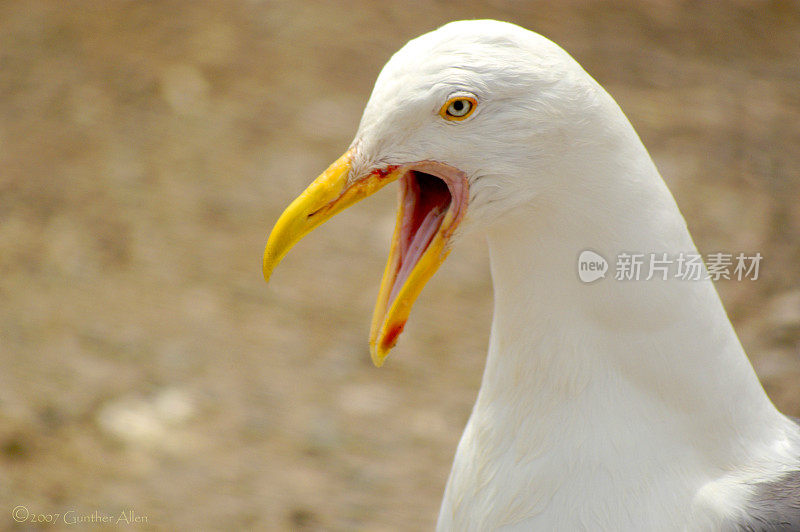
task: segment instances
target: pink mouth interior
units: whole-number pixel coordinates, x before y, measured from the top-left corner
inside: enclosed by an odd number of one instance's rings
[[[411,170],[400,179],[403,215],[398,241],[399,251],[395,277],[389,297],[387,308],[391,306],[400,289],[405,283],[414,267],[422,256],[440,227],[452,200],[452,196],[447,184],[442,179],[426,173]]]

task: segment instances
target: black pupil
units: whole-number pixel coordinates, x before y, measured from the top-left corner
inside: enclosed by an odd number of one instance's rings
[[[460,112],[463,110],[464,106],[464,102],[462,100],[458,100],[453,103],[453,107],[456,112]]]

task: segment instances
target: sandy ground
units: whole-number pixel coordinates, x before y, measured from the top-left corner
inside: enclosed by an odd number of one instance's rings
[[[139,529],[431,530],[454,450],[479,386],[491,313],[491,285],[483,242],[463,241],[426,289],[399,344],[384,368],[372,368],[367,351],[369,322],[394,220],[394,190],[383,191],[310,235],[283,263],[267,287],[261,278],[260,260],[267,232],[285,205],[348,146],[379,68],[405,41],[452,19],[488,17],[513,21],[547,35],[573,54],[614,96],[636,126],[682,208],[700,251],[761,251],[763,276],[755,282],[719,282],[718,289],[765,388],[783,412],[800,415],[800,6],[792,2],[525,3],[521,2],[252,2],[4,1],[0,9],[0,529],[124,528],[125,524],[15,524],[11,509],[20,504],[32,515],[130,515]]]

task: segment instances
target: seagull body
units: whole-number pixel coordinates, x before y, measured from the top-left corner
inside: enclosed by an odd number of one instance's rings
[[[437,530],[800,530],[800,426],[776,410],[763,391],[711,282],[656,277],[625,282],[607,278],[588,284],[577,279],[577,256],[586,249],[609,259],[624,253],[679,255],[697,253],[684,220],[644,146],[617,104],[567,53],[546,38],[511,24],[493,21],[457,21],[407,43],[381,71],[352,146],[286,210],[270,236],[264,258],[265,277],[298,239],[339,211],[395,179],[401,181],[398,221],[373,321],[371,343],[373,359],[380,366],[402,330],[416,296],[458,239],[483,233],[488,242],[494,291],[494,312],[486,366],[478,398],[457,449],[438,520]]]

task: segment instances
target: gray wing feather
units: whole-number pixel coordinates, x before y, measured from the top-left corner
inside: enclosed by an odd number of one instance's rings
[[[785,474],[773,481],[757,484],[754,497],[749,501],[745,510],[747,517],[729,528],[733,530],[752,532],[779,532],[800,531],[800,469]],[[796,423],[800,424],[800,420],[793,419]]]

